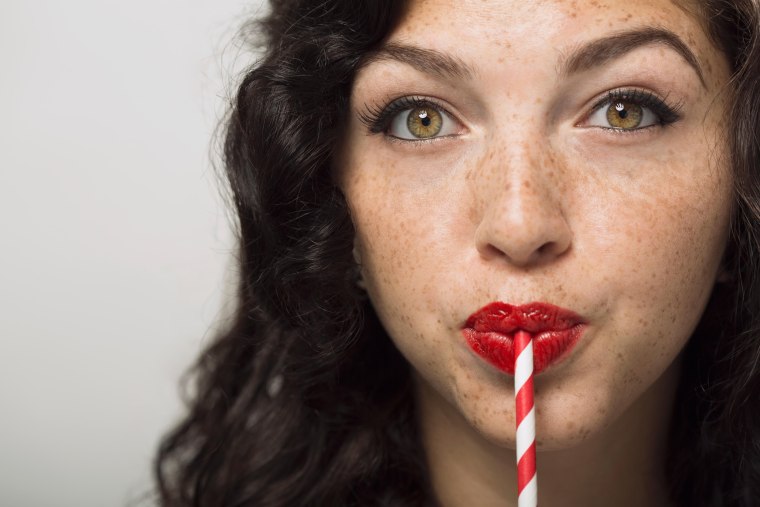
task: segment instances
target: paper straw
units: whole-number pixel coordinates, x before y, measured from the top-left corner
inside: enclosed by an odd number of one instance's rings
[[[518,484],[518,507],[537,507],[537,484],[536,461],[534,393],[533,384],[533,347],[531,335],[524,331],[518,331],[515,336],[515,381],[516,403],[516,449]]]

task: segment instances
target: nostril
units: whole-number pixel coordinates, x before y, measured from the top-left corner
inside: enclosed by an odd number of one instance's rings
[[[553,241],[542,244],[537,250],[539,257],[552,256],[560,256],[569,248],[569,244],[564,246],[559,242],[555,242]]]
[[[556,244],[555,242],[548,242],[538,247],[537,251],[541,256],[552,253]]]
[[[505,259],[511,264],[518,266],[525,266],[535,264],[542,264],[556,258],[563,256],[569,250],[570,245],[560,241],[548,241],[535,248],[510,248],[511,245],[506,245],[502,247],[497,243],[486,243],[481,245],[478,249],[482,258],[485,260]]]
[[[481,256],[485,259],[491,259],[503,256],[505,255],[504,252],[494,245],[489,243],[479,249]]]

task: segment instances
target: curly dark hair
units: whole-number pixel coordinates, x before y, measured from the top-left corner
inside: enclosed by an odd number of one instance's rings
[[[231,105],[224,135],[224,163],[239,224],[239,286],[236,312],[229,325],[203,353],[191,372],[194,387],[187,416],[161,441],[154,469],[162,506],[431,506],[437,504],[429,483],[412,394],[409,365],[388,339],[364,294],[356,286],[357,267],[352,255],[354,230],[345,200],[334,182],[332,160],[338,145],[356,71],[399,21],[405,3],[398,0],[284,0],[272,2],[270,14],[254,24],[265,52],[246,74]],[[683,374],[676,401],[668,466],[673,499],[679,506],[750,507],[760,503],[760,200],[760,10],[753,0],[706,0],[697,6],[707,31],[732,65],[729,141],[736,184],[730,243],[726,256],[733,283],[718,284],[698,328],[685,350]]]

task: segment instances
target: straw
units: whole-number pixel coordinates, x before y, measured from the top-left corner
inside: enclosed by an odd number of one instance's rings
[[[531,335],[525,331],[518,331],[515,336],[515,381],[516,403],[516,449],[518,484],[518,507],[537,507],[537,484],[536,461],[534,393],[533,384],[533,347]]]

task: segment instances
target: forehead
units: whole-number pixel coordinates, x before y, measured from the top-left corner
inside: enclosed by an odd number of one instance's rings
[[[554,67],[553,75],[559,76],[568,57],[595,39],[600,40],[625,31],[653,29],[669,32],[694,56],[694,67],[701,66],[700,78],[707,88],[722,85],[730,72],[726,56],[714,46],[705,32],[706,23],[700,18],[698,5],[689,0],[410,0],[398,24],[388,37],[386,44],[407,44],[442,52],[463,64],[463,68],[474,71],[476,77],[492,80],[495,76],[493,70],[504,67],[514,78],[523,73],[523,79],[531,79],[530,71],[550,65]],[[546,79],[547,74],[542,78],[537,71],[532,79]],[[665,51],[666,45],[660,44],[659,51]]]
[[[580,28],[589,31],[601,28],[614,28],[615,24],[624,24],[642,16],[652,23],[696,24],[695,8],[682,0],[530,0],[409,0],[398,33],[410,30],[444,30],[454,26],[469,25],[473,30],[479,31],[486,40],[505,33],[543,35],[563,32],[565,28]],[[530,32],[540,24],[544,28],[538,33]]]
[[[463,59],[476,62],[488,54],[498,54],[503,58],[511,57],[510,51],[518,50],[523,56],[544,55],[548,50],[565,53],[588,40],[614,32],[642,26],[664,28],[677,34],[702,59],[707,59],[712,47],[694,10],[682,0],[568,0],[411,0],[400,22],[389,38],[389,42],[413,42],[419,46],[435,48],[459,55]]]

